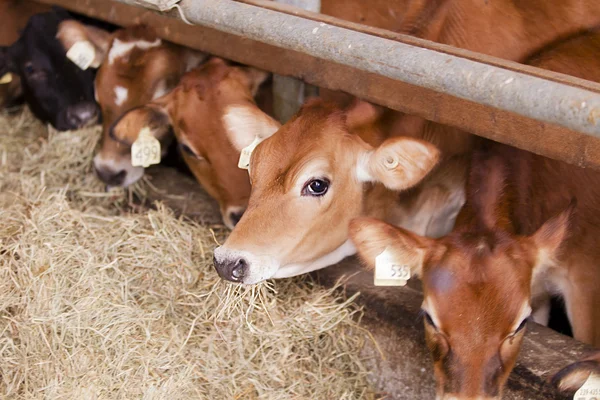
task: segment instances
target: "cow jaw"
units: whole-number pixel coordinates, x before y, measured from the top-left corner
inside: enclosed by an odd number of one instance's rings
[[[245,251],[238,251],[229,249],[224,246],[218,247],[214,253],[215,266],[219,275],[224,279],[234,282],[247,285],[256,284],[268,279],[273,278],[277,279],[288,278],[319,270],[339,262],[345,258],[356,253],[356,248],[349,239],[340,246],[331,252],[323,256],[309,262],[286,264],[282,265],[277,259],[268,255],[258,255]]]

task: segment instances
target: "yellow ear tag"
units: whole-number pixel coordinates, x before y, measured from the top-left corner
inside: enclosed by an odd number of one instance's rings
[[[68,59],[78,66],[80,69],[85,70],[89,68],[93,62],[95,58],[95,49],[93,45],[88,41],[78,41],[69,49],[66,55]]]
[[[411,276],[411,271],[409,266],[396,263],[391,252],[387,248],[375,258],[375,263],[374,286],[405,286],[410,278]]]
[[[132,166],[136,167],[140,166],[146,168],[151,165],[159,164],[161,160],[161,146],[159,141],[152,134],[149,128],[144,127],[139,133],[137,140],[133,144],[131,148],[131,154]]]
[[[13,77],[12,73],[9,72],[5,74],[0,78],[0,84],[7,84],[12,82],[13,78]]]
[[[573,398],[575,400],[596,400],[600,399],[600,376],[593,373],[591,373],[589,377],[579,390],[575,394]]]
[[[242,149],[239,160],[238,164],[238,168],[248,170],[250,165],[250,159],[253,151],[256,147],[262,140],[257,136],[251,144],[246,147]]]

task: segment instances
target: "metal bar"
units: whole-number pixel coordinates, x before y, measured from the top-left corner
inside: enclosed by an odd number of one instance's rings
[[[454,127],[539,154],[583,167],[600,168],[600,142],[597,138],[554,124],[537,121],[521,115],[445,94],[433,90],[365,71],[352,65],[344,65],[307,54],[302,51],[290,50],[247,37],[244,33],[234,34],[209,27],[183,24],[178,18],[177,10],[166,15],[109,0],[36,0],[42,3],[57,5],[89,16],[125,26],[137,23],[145,23],[154,27],[159,35],[167,40],[235,61],[280,74],[300,78],[311,84],[333,90],[341,90],[369,101],[400,111]],[[495,59],[499,65],[513,65],[515,70],[550,80],[564,82],[574,86],[597,90],[598,84],[556,73]],[[479,54],[443,46],[450,53],[470,54],[469,59],[478,59]],[[243,18],[247,24],[253,24],[255,19],[251,13]],[[482,62],[486,62],[493,57],[481,56]],[[363,31],[370,32],[369,27],[361,27]],[[428,42],[432,48],[440,45]],[[282,30],[274,26],[270,30]],[[373,32],[382,32],[373,28]]]
[[[330,16],[302,9],[270,0],[233,0],[243,3],[260,7],[314,21],[352,30],[374,36],[392,40],[434,51],[463,58],[517,72],[520,72],[556,82],[562,83],[600,93],[600,83],[592,82],[571,76],[542,69],[488,55],[466,50],[404,34],[397,33],[392,31],[343,20]]]
[[[464,59],[381,38],[374,38],[369,35],[237,2],[214,0],[195,0],[181,2],[181,8],[187,19],[193,23],[288,49],[302,52],[316,57],[432,90],[518,114],[537,120],[549,122],[595,136],[600,138],[600,95],[579,89]],[[132,0],[120,0],[127,3]]]
[[[306,99],[305,93],[310,90],[305,82],[296,78],[274,74],[273,77],[273,109],[274,117],[282,123],[286,123],[290,119],[300,110]],[[320,8],[320,0],[273,0],[275,4],[280,3],[296,8],[309,10],[313,12],[319,12]]]

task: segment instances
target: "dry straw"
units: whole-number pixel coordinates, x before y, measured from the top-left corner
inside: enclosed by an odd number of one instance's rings
[[[215,243],[212,230],[175,216],[163,206],[141,212],[127,211],[127,193],[106,195],[90,172],[91,155],[99,134],[97,128],[65,133],[48,131],[26,114],[0,120],[0,398],[16,399],[348,399],[373,397],[366,382],[366,372],[358,356],[365,337],[355,325],[361,311],[349,300],[332,291],[314,285],[306,279],[292,279],[251,287],[234,286],[221,281],[210,264]],[[222,240],[224,232],[216,232],[217,239]],[[144,185],[134,189],[143,194]]]

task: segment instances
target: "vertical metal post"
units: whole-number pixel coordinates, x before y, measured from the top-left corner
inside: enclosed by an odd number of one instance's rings
[[[300,109],[306,98],[318,95],[318,88],[314,86],[307,84],[298,79],[274,74],[273,79],[273,102],[275,117],[282,123],[286,122]],[[275,2],[282,3],[314,12],[320,12],[321,6],[320,0],[274,0]]]

